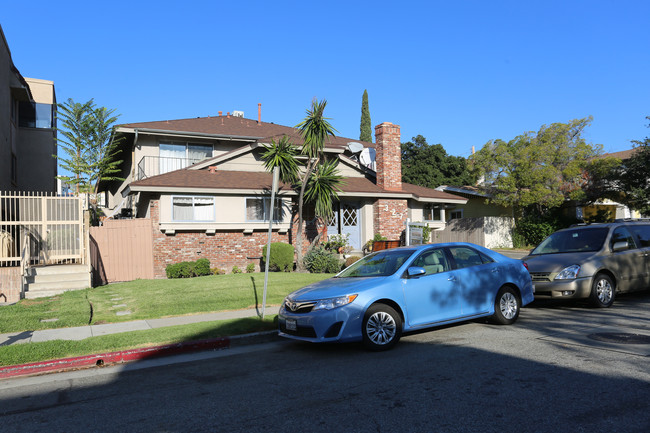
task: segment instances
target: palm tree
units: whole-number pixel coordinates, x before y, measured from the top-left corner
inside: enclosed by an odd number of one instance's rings
[[[285,182],[292,183],[299,190],[298,199],[298,227],[295,244],[297,260],[297,270],[304,271],[302,246],[303,228],[303,209],[305,201],[314,203],[316,217],[323,221],[329,219],[332,214],[332,203],[336,198],[342,178],[338,173],[337,167],[337,161],[326,161],[323,152],[325,143],[336,131],[323,115],[327,102],[323,100],[319,102],[314,99],[310,109],[306,109],[306,118],[297,125],[303,143],[299,153],[289,139],[285,135],[277,144],[273,141],[262,156],[266,170],[270,171],[276,166],[280,166],[280,178]],[[303,171],[299,159],[305,158]]]

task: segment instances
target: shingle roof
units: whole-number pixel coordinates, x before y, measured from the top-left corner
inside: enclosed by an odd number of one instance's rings
[[[188,132],[194,134],[220,135],[227,136],[253,138],[260,142],[268,142],[272,139],[277,140],[284,135],[288,135],[297,146],[303,143],[297,129],[291,127],[248,119],[241,117],[223,116],[204,117],[124,124],[119,128],[140,129],[145,129],[177,133]],[[343,137],[336,136],[330,138],[330,143],[326,143],[326,147],[345,147],[349,141],[361,141]],[[366,147],[374,147],[373,143],[361,142]]]
[[[634,149],[630,149],[622,151],[609,153],[605,153],[600,157],[612,157],[617,158],[623,160],[629,159],[636,151],[635,147]]]
[[[253,190],[257,191],[271,188],[273,174],[266,172],[233,171],[219,170],[212,172],[205,170],[196,170],[182,169],[130,183],[131,191],[162,191],[181,188],[195,193],[201,190]],[[377,186],[373,181],[363,177],[346,177],[341,188],[343,194],[351,194],[382,196],[409,195],[419,199],[430,199],[454,201],[467,201],[463,197],[432,189],[404,183],[401,191],[388,191]],[[292,191],[289,185],[281,183],[280,189],[286,192]]]

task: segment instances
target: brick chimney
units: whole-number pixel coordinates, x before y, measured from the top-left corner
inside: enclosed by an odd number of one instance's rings
[[[379,187],[389,190],[402,190],[401,174],[401,155],[400,132],[400,126],[389,122],[385,122],[375,126],[376,172],[376,182]]]

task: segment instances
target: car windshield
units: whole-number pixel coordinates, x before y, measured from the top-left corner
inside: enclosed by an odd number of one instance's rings
[[[585,228],[564,230],[554,233],[537,246],[530,254],[534,255],[574,252],[588,252],[599,251],[602,247],[609,230],[607,227],[598,227],[596,228]]]
[[[360,277],[369,277],[388,276],[394,274],[407,259],[414,253],[415,249],[396,249],[392,250],[383,250],[373,254],[369,255],[358,261],[337,275],[337,278]]]

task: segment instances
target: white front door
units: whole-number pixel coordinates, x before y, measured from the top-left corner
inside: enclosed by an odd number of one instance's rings
[[[354,250],[361,251],[361,231],[360,227],[361,223],[359,203],[353,202],[342,202],[340,203],[335,203],[333,207],[333,218],[328,222],[327,229],[328,236],[341,234],[342,235],[349,234],[349,243]]]
[[[358,251],[361,250],[360,223],[360,211],[358,203],[348,202],[342,202],[340,208],[341,235],[349,234],[349,243],[353,249]]]

